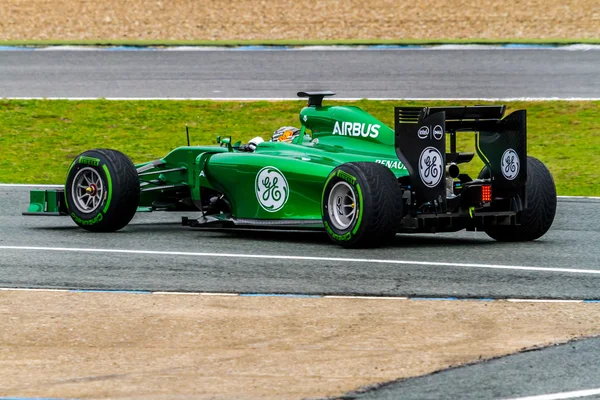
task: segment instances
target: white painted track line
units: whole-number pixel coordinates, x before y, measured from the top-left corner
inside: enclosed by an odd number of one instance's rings
[[[582,300],[570,300],[550,299],[506,299],[506,301],[510,302],[521,303],[525,302],[529,303],[533,302],[534,303],[579,303],[584,301]]]
[[[510,270],[533,271],[551,273],[588,274],[595,274],[600,275],[600,270],[593,269],[537,267],[531,266],[498,265],[492,264],[465,263],[422,261],[397,260],[387,259],[372,259],[329,257],[318,257],[283,255],[249,254],[223,253],[195,252],[161,251],[118,249],[76,248],[50,247],[18,246],[0,246],[0,249],[20,251],[63,252],[86,253],[128,254],[202,257],[237,258],[302,261],[314,261],[356,263],[386,264],[423,266],[437,266],[471,268]]]
[[[217,45],[157,45],[141,46],[133,44],[125,45],[109,44],[105,46],[73,45],[21,46],[0,45],[0,51],[68,51],[72,52],[83,51],[107,52],[114,51],[126,51],[130,52],[149,51],[162,52],[166,51],[229,52],[249,51],[256,52],[323,51],[450,51],[463,50],[472,51],[476,50],[517,51],[600,51],[600,45],[592,43],[575,43],[562,45],[525,43],[487,44],[481,43],[463,44],[457,43],[435,44],[402,44],[380,43],[378,44],[331,44],[313,45],[273,44],[240,44],[235,46]]]
[[[170,97],[166,98],[156,97],[109,97],[105,98],[95,97],[6,97],[0,99],[9,100],[63,100],[80,101],[97,100],[120,101],[145,101],[160,100],[183,101],[281,101],[299,101],[306,102],[306,99],[301,99],[297,97],[291,97],[255,98],[251,97],[245,98],[233,97],[229,98],[223,97],[219,98],[209,97],[187,98]],[[590,98],[586,97],[579,98],[575,97],[562,98],[558,97],[525,97],[503,98],[370,98],[347,98],[335,97],[334,101],[357,101],[364,100],[387,101],[479,101],[502,102],[525,101],[600,101],[600,97],[594,97]]]
[[[558,199],[600,199],[600,197],[598,196],[557,196]]]
[[[540,395],[525,397],[509,399],[507,400],[551,400],[568,399],[572,399],[592,396],[600,394],[600,389],[590,389],[588,390],[583,390],[542,395]]]
[[[30,188],[37,187],[57,188],[61,188],[65,186],[64,185],[56,184],[24,184],[0,183],[0,187],[32,187]]]
[[[406,297],[395,297],[373,296],[362,296],[340,295],[324,295],[323,298],[330,299],[353,299],[376,300],[407,300],[410,298]]]

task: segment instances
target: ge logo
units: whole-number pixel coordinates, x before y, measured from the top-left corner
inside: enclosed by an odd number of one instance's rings
[[[289,196],[289,188],[288,183],[284,175],[277,168],[270,166],[261,169],[256,176],[255,185],[255,191],[257,199],[262,208],[269,212],[276,212],[283,208],[287,201]]]
[[[427,126],[423,126],[419,128],[418,133],[418,137],[421,139],[426,139],[429,135],[429,127]]]
[[[439,184],[443,176],[443,161],[442,154],[435,147],[427,147],[422,152],[419,159],[419,174],[422,181],[427,187],[433,188]]]
[[[520,169],[520,161],[518,155],[515,150],[509,148],[503,153],[501,161],[501,168],[503,176],[508,180],[514,180],[518,176]]]

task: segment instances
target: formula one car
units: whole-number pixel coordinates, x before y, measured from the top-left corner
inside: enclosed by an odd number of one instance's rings
[[[393,130],[357,106],[322,106],[323,99],[334,92],[299,92],[298,96],[308,98],[308,104],[300,112],[301,129],[291,143],[276,141],[246,144],[232,143],[231,137],[217,138],[218,146],[186,146],[177,148],[161,159],[134,165],[127,156],[115,150],[97,149],[84,152],[71,163],[64,189],[31,192],[31,203],[27,215],[69,215],[81,228],[95,232],[116,231],[126,226],[138,211],[198,212],[194,218],[182,218],[182,224],[194,227],[323,228],[333,242],[345,247],[363,247],[383,245],[398,233],[442,232],[482,230],[498,241],[531,241],[543,236],[552,224],[556,209],[556,192],[552,176],[542,162],[526,154],[526,110],[516,111],[504,118],[505,106],[432,107],[395,107],[395,126]],[[476,179],[460,172],[460,165],[471,161],[476,154],[456,151],[456,134],[474,131],[476,152],[486,165]]]

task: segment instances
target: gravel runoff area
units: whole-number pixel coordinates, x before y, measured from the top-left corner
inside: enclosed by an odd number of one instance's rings
[[[0,328],[0,396],[83,398],[178,398],[293,399],[339,395],[359,387],[401,378],[422,375],[451,366],[516,352],[525,348],[556,343],[600,333],[600,305],[591,303],[525,303],[458,301],[420,301],[385,299],[330,299],[210,296],[177,294],[137,294],[0,291],[0,316],[4,322]]]
[[[272,0],[268,1],[242,0],[233,1],[225,0],[204,1],[188,0],[106,0],[100,1],[78,0],[1,0],[0,5],[0,40],[85,40],[137,39],[158,40],[253,40],[296,39],[306,40],[329,39],[451,39],[459,38],[502,39],[510,38],[567,39],[600,38],[600,3],[596,0],[537,0],[509,1],[487,0],[475,1],[453,0],[446,1],[422,0],[400,2],[392,0],[314,0],[302,1]]]

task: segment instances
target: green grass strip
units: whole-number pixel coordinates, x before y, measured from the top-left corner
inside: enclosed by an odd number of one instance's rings
[[[176,147],[186,145],[185,124],[189,125],[192,144],[213,144],[217,135],[232,136],[233,141],[246,141],[256,135],[268,139],[274,130],[283,125],[299,126],[298,113],[306,101],[267,101],[245,102],[215,101],[118,101],[96,100],[83,101],[55,100],[0,100],[0,183],[63,183],[67,170],[76,156],[86,150],[94,148],[115,148],[128,155],[137,163],[160,158]],[[535,101],[537,102],[507,102],[508,110],[528,109],[528,153],[540,159],[551,169],[560,195],[600,195],[600,102]],[[467,105],[474,102],[422,101],[378,101],[363,100],[352,102],[336,102],[360,106],[393,128],[393,106],[398,105],[420,105],[424,106]],[[464,151],[475,151],[474,134],[458,134],[458,149]],[[463,169],[475,177],[484,164],[477,158]],[[326,104],[336,104],[335,100],[329,100]]]
[[[103,39],[93,40],[62,40],[58,39],[40,40],[0,40],[0,46],[61,46],[66,45],[89,46],[151,46],[155,47],[182,46],[206,46],[225,47],[248,46],[322,46],[345,45],[421,45],[425,46],[447,44],[482,44],[486,45],[519,44],[552,45],[587,44],[600,44],[600,38],[566,38],[562,39],[552,38],[543,39],[529,38],[480,39],[472,38],[466,39],[458,38],[456,39],[337,39],[315,40],[291,40],[287,39],[275,40],[143,40],[121,39],[107,40]]]

